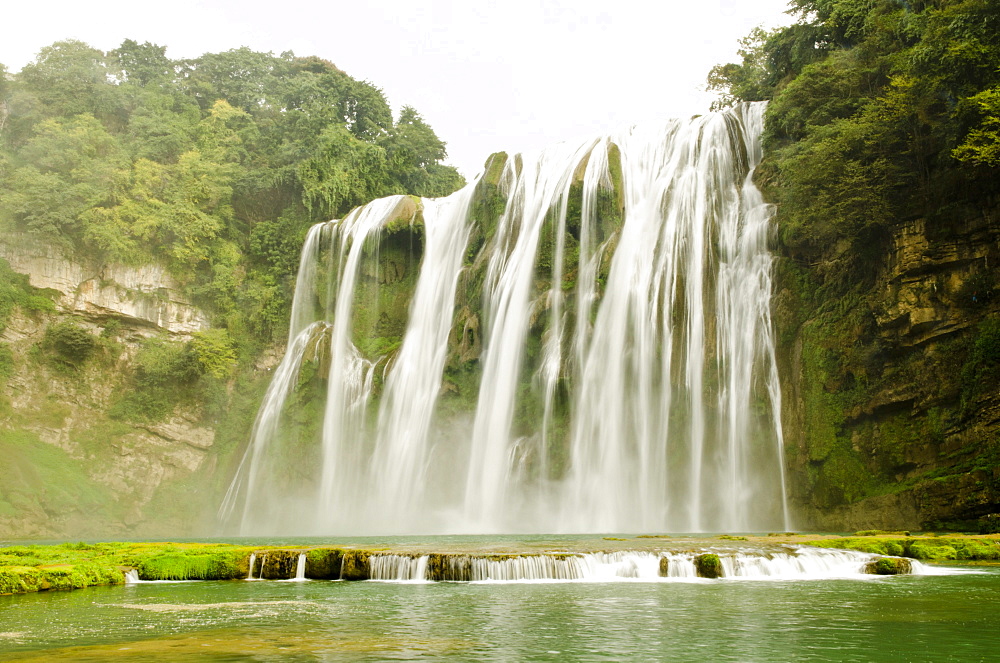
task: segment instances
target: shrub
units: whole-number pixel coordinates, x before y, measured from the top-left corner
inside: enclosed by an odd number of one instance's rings
[[[81,364],[89,358],[96,346],[96,339],[91,333],[71,320],[67,320],[50,326],[46,328],[44,343],[50,350],[54,352],[58,361],[73,366]]]
[[[191,346],[193,353],[204,372],[216,378],[224,379],[230,375],[237,362],[237,352],[232,339],[225,329],[216,328],[196,333],[191,342]]]

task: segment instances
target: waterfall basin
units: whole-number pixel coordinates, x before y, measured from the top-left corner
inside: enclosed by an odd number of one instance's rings
[[[150,583],[0,597],[0,660],[110,660],[116,657],[150,657],[159,660],[322,660],[327,661],[429,658],[448,660],[795,660],[830,661],[987,660],[995,653],[1000,624],[1000,569],[932,566],[951,575],[861,576],[819,579],[773,577],[769,583],[703,579],[642,581],[616,576],[618,581],[348,582],[315,581],[306,583],[214,581],[163,584]]]

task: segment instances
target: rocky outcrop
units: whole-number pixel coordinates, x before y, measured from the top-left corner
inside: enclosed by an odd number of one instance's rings
[[[892,238],[892,246],[880,279],[878,296],[881,306],[874,311],[881,338],[896,346],[906,348],[920,345],[966,329],[979,317],[968,313],[988,301],[990,284],[976,288],[977,278],[1000,270],[1000,248],[997,244],[995,220],[985,215],[960,220],[945,233],[928,226],[927,219],[917,219],[897,229]]]
[[[102,339],[90,359],[72,367],[53,360],[44,350],[44,336],[53,316],[14,313],[0,337],[12,363],[7,374],[0,376],[0,453],[7,471],[0,485],[0,538],[73,538],[89,536],[124,536],[136,531],[159,532],[155,523],[165,518],[178,520],[176,511],[183,511],[183,498],[198,499],[190,490],[178,497],[166,498],[163,491],[207,472],[216,464],[215,429],[206,422],[200,402],[180,403],[156,422],[111,415],[129,388],[136,355],[145,336],[154,335],[176,340],[177,336],[145,326],[122,326],[116,339]],[[180,527],[199,526],[201,516],[189,513]],[[97,340],[99,331],[85,318],[76,318]]]
[[[159,265],[128,266],[111,264],[91,266],[65,258],[56,248],[23,239],[15,243],[7,241],[0,243],[0,257],[8,261],[14,271],[27,274],[31,285],[37,288],[54,290],[59,293],[56,302],[60,311],[97,319],[112,317],[125,318],[146,326],[150,326],[183,336],[207,329],[209,325],[207,316],[184,296],[178,283]]]
[[[975,528],[977,519],[1000,510],[1000,370],[995,357],[1000,339],[1000,204],[984,209],[960,209],[948,220],[915,219],[890,229],[880,246],[831,247],[802,268],[802,256],[781,258],[775,310],[785,399],[783,417],[797,527],[833,530],[945,527]],[[836,294],[822,284],[832,259],[843,260],[845,251],[868,256],[870,272],[851,275],[853,282]]]

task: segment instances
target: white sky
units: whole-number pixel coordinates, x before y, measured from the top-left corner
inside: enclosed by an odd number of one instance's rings
[[[254,50],[315,55],[333,62],[354,78],[370,81],[383,90],[396,112],[403,105],[413,105],[448,145],[449,161],[467,176],[475,175],[490,152],[533,150],[558,141],[609,132],[622,124],[707,112],[712,96],[703,91],[705,78],[712,65],[736,60],[737,41],[758,24],[768,28],[790,23],[785,0],[411,0],[342,1],[263,0],[45,0],[13,3],[3,11],[4,35],[0,42],[0,61],[15,73],[44,46],[71,37],[108,52],[127,38],[167,46],[168,57],[182,58],[247,46]]]

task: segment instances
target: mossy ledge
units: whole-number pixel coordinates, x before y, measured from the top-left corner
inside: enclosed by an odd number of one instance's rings
[[[931,562],[962,561],[1000,561],[1000,539],[996,536],[930,535],[897,537],[893,536],[877,535],[870,536],[836,537],[814,540],[798,541],[803,545],[828,548],[853,550],[887,556],[913,559]]]
[[[134,571],[140,580],[228,580],[252,578],[273,580],[294,578],[300,557],[305,554],[305,578],[320,580],[366,581],[372,577],[372,556],[387,554],[409,557],[427,556],[427,579],[434,581],[459,581],[469,579],[473,558],[494,561],[543,555],[557,558],[595,551],[607,552],[631,550],[662,551],[667,548],[693,553],[708,540],[672,539],[668,547],[649,535],[632,538],[619,538],[575,545],[571,551],[552,552],[550,548],[536,549],[522,544],[506,552],[467,549],[442,552],[429,549],[360,549],[320,545],[304,546],[262,546],[193,542],[138,542],[68,543],[56,545],[17,545],[0,548],[0,594],[16,594],[40,591],[77,589],[92,586],[125,584],[125,574]],[[1000,535],[923,534],[914,536],[883,533],[865,536],[863,532],[853,536],[779,534],[767,536],[725,537],[753,546],[787,548],[791,545],[855,550],[880,555],[865,568],[869,574],[892,575],[911,572],[910,559],[934,562],[959,561],[1000,561]],[[720,556],[714,552],[698,552],[694,558],[698,577],[718,578],[724,575]],[[660,560],[659,575],[667,577],[670,561],[665,556]]]

